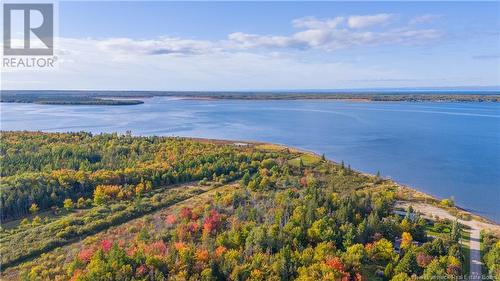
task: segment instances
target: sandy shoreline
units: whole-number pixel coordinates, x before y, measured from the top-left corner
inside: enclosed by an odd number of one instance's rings
[[[470,215],[471,219],[485,224],[493,225],[498,227],[497,231],[500,233],[500,224],[479,214],[470,211],[465,208],[455,204],[453,207],[445,208],[437,205],[444,198],[440,198],[421,191],[413,187],[399,183],[391,179],[385,179],[399,188],[402,191],[409,195],[409,200],[404,201],[410,202],[428,204],[447,212],[456,212],[461,215]],[[322,156],[316,152],[290,146],[283,144],[248,140],[237,140],[215,139],[204,138],[186,137],[179,137],[182,138],[210,142],[236,145],[247,144],[256,146],[257,145],[270,145],[282,147],[284,149],[289,149],[292,151],[313,155],[320,158]],[[351,169],[359,174],[370,177],[376,177],[376,175],[364,172],[355,169]],[[327,161],[339,165],[341,164],[335,159],[327,159]]]
[[[408,202],[413,202],[415,199],[415,203],[424,203],[428,204],[433,203],[432,205],[436,204],[444,198],[437,198],[437,197],[421,191],[413,187],[403,184],[401,184],[391,179],[384,179],[388,180],[395,185],[400,189],[407,191],[411,197],[408,199],[414,199],[412,200],[405,200]],[[492,220],[470,211],[458,205],[454,205],[453,207],[450,207],[450,209],[455,209],[461,214],[468,214],[473,218],[470,220],[475,220],[480,222],[484,224],[495,225],[499,227],[496,231],[500,232],[500,224]],[[357,170],[353,169],[353,171],[366,176],[373,177],[377,177],[375,175]],[[322,156],[314,152],[293,148],[294,149],[306,153],[312,154],[318,157]],[[439,206],[434,206],[447,212],[451,210]],[[327,159],[329,161],[336,164],[341,164],[335,160]],[[483,228],[488,228],[487,226]]]

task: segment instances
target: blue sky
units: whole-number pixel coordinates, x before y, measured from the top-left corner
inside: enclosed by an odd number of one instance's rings
[[[83,89],[178,90],[332,89],[353,88],[500,86],[500,2],[242,2],[59,2],[59,66],[57,70],[36,73],[23,71],[3,73],[2,84],[5,89]]]

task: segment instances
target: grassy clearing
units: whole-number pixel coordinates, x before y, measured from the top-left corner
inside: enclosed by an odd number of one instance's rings
[[[51,210],[47,210],[45,211],[39,212],[35,214],[30,214],[25,217],[19,219],[13,220],[6,222],[2,222],[2,223],[1,227],[6,231],[20,227],[21,223],[25,218],[31,221],[37,216],[44,220],[49,219],[47,220],[52,221],[62,216],[61,214],[57,215]]]
[[[282,151],[288,148],[285,147],[285,146],[273,144],[261,144],[256,146],[257,149],[269,151]]]
[[[288,163],[293,166],[298,167],[299,167],[301,158],[304,165],[305,166],[312,166],[318,164],[321,160],[321,158],[317,156],[310,154],[305,154],[301,156],[294,159],[289,160]]]
[[[451,224],[446,222],[437,223],[435,222],[431,222],[426,225],[426,231],[429,236],[445,238],[443,237],[448,236],[451,231]]]

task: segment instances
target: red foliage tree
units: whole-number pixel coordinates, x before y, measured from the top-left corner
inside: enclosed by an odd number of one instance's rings
[[[176,221],[176,217],[174,215],[170,214],[171,215],[167,215],[165,219],[165,222],[169,225],[173,225]]]
[[[180,212],[180,214],[181,218],[189,220],[192,218],[192,209],[187,207],[184,207]]]
[[[74,281],[78,280],[79,276],[82,274],[82,270],[80,269],[76,269],[73,273],[72,277],[71,277],[70,281]]]
[[[226,252],[226,248],[224,246],[220,246],[215,249],[215,253],[216,257],[220,257]]]
[[[330,258],[325,261],[326,265],[333,269],[337,270],[335,271],[344,272],[345,270],[344,266],[343,264],[339,257],[332,257],[334,258]]]
[[[122,249],[125,247],[126,243],[123,239],[120,239],[117,244],[119,248],[123,248]]]
[[[111,248],[113,243],[112,242],[112,241],[108,239],[105,239],[101,241],[101,248],[102,248],[104,252],[108,252]]]
[[[188,231],[192,233],[193,234],[198,232],[200,228],[200,224],[199,226],[198,222],[190,222],[188,225]]]
[[[222,223],[221,216],[216,210],[211,210],[210,213],[205,220],[203,227],[204,232],[207,233],[211,233],[217,231],[219,227],[220,227]]]
[[[157,241],[147,245],[146,249],[146,253],[153,255],[159,255],[164,256],[167,254],[168,250],[167,245],[162,241]]]
[[[422,268],[426,268],[429,263],[433,260],[433,257],[422,252],[419,252],[417,255],[416,260],[417,258],[417,264]]]
[[[137,251],[138,250],[136,246],[134,246],[136,245],[132,246],[129,248],[128,248],[126,252],[129,257],[133,257]]]
[[[140,265],[136,270],[136,276],[140,277],[143,276],[147,274],[148,270],[147,266],[144,265]]]
[[[180,251],[186,247],[184,242],[177,242],[173,244],[175,245],[174,246],[177,251]]]
[[[196,253],[196,259],[200,261],[205,263],[209,261],[210,257],[209,252],[205,249],[198,249]]]
[[[78,259],[83,262],[89,262],[94,253],[94,250],[90,248],[83,248],[78,255]]]

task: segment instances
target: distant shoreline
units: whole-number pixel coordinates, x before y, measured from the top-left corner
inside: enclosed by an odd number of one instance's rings
[[[44,91],[2,90],[0,102],[13,103],[29,103],[63,105],[135,105],[145,103],[141,99],[156,97],[173,97],[189,99],[212,100],[331,100],[355,102],[500,102],[500,91],[427,91],[415,92],[410,91],[386,92],[382,91],[364,92],[282,92],[207,92],[156,91]]]
[[[145,101],[139,100],[122,98],[122,99],[97,98],[85,98],[65,99],[61,98],[41,99],[19,100],[4,100],[2,97],[1,103],[27,103],[47,105],[90,105],[113,106],[134,105],[143,104]]]

